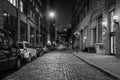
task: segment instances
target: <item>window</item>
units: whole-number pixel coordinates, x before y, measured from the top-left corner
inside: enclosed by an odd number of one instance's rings
[[[21,24],[20,28],[21,36],[21,41],[27,41],[27,24],[25,24],[25,23],[21,21],[20,24]]]
[[[93,43],[96,43],[96,28],[93,28]]]
[[[101,15],[98,19],[98,43],[102,43],[102,17]]]
[[[0,37],[5,37],[5,34],[1,32],[0,33]]]
[[[23,49],[23,44],[21,43],[19,43],[19,48],[22,49]]]
[[[16,0],[13,0],[13,5],[16,6]]]
[[[13,2],[13,0],[7,0],[12,4]]]
[[[88,11],[88,7],[86,5],[85,7],[85,15],[87,15]]]
[[[35,21],[35,14],[33,12],[33,18]]]
[[[36,5],[35,9],[38,13],[39,11],[38,5]]]
[[[31,45],[29,43],[25,43],[25,45],[27,48],[31,48]]]
[[[32,19],[33,12],[31,11],[30,10],[30,14],[29,18]]]
[[[18,5],[17,4],[18,0],[8,0],[11,4],[17,7]]]
[[[23,3],[24,2],[20,1],[20,11],[23,12]]]
[[[113,17],[115,14],[115,10],[112,10],[110,13],[110,30],[111,32],[115,32],[115,27],[113,26],[115,26],[114,22]]]
[[[0,32],[0,49],[4,49],[7,48],[8,44],[8,38],[7,38],[5,33],[1,31]]]
[[[33,1],[33,7],[35,4],[34,0]]]
[[[12,37],[9,36],[8,38],[9,40],[9,44],[12,48],[13,46],[13,42],[14,42],[12,38]]]
[[[26,16],[27,14],[27,10],[28,6],[27,8],[27,3],[23,3],[23,12]]]

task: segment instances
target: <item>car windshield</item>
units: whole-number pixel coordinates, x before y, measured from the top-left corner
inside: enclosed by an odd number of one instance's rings
[[[21,43],[19,43],[19,48],[22,49],[23,49],[23,44]]]
[[[25,43],[25,45],[27,48],[31,48],[31,45],[29,43]]]

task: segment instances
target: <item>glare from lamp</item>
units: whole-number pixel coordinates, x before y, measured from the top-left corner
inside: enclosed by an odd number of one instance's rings
[[[55,13],[56,12],[53,11],[49,12],[49,16],[50,18],[54,18],[55,17]]]
[[[86,36],[84,36],[84,40],[86,40]]]

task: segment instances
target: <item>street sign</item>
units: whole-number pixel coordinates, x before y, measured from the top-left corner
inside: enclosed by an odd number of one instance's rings
[[[77,31],[73,33],[75,34],[74,35],[77,37],[81,34]]]

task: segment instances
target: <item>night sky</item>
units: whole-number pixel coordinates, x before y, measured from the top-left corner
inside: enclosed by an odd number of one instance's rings
[[[55,6],[56,12],[56,22],[57,26],[69,24],[71,23],[72,9],[72,0],[56,0]]]

